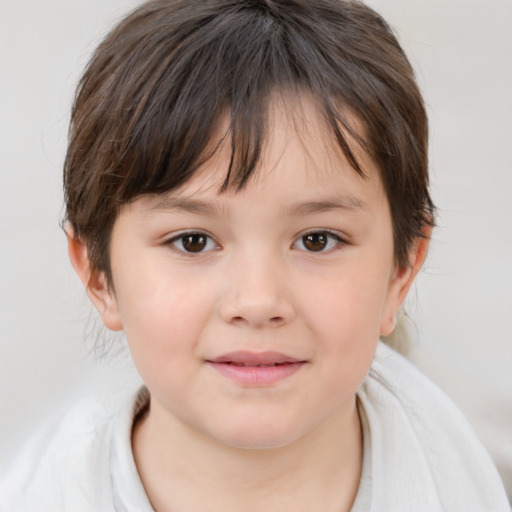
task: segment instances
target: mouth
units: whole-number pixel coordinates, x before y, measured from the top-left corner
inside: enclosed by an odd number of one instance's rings
[[[256,353],[243,351],[238,351],[222,355],[214,359],[205,361],[223,376],[239,384],[249,387],[269,386],[289,377],[299,371],[308,361],[302,360],[279,353],[273,352]]]

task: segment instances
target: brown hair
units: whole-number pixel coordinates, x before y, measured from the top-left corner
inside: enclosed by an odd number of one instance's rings
[[[187,182],[209,155],[204,155],[220,115],[229,112],[232,155],[224,186],[243,187],[258,164],[266,129],[266,110],[272,90],[304,90],[313,95],[344,154],[357,172],[365,176],[347,140],[355,138],[368,151],[380,170],[393,218],[395,260],[399,266],[407,265],[408,248],[426,225],[433,225],[433,206],[428,190],[428,128],[424,105],[409,62],[387,23],[363,2],[346,0],[158,0],[145,3],[118,24],[96,50],[79,84],[72,112],[69,144],[64,171],[66,217],[78,237],[87,245],[93,270],[104,272],[110,284],[109,245],[110,235],[120,206],[142,195],[168,192]],[[354,112],[364,127],[364,141],[343,116],[348,111]]]

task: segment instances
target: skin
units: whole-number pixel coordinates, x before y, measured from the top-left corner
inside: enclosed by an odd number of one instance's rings
[[[122,207],[114,226],[111,243],[112,289],[107,286],[103,275],[91,273],[85,246],[69,232],[69,251],[72,262],[108,329],[124,330],[135,365],[151,393],[150,412],[135,425],[132,443],[137,468],[155,510],[338,511],[349,510],[356,494],[361,470],[362,439],[355,394],[370,366],[379,337],[394,329],[394,318],[424,260],[428,242],[420,239],[410,251],[410,266],[398,269],[394,263],[392,225],[388,203],[376,166],[366,154],[358,153],[367,178],[360,178],[336,148],[310,100],[302,98],[301,108],[304,116],[292,123],[283,107],[275,107],[268,139],[258,173],[243,190],[218,193],[229,161],[229,148],[224,147],[183,187],[163,196],[142,198]],[[242,385],[218,373],[207,361],[237,349],[258,353],[272,350],[305,362],[295,374],[267,386]],[[204,251],[187,253],[182,234],[192,232],[207,236]],[[321,251],[309,250],[306,234],[326,237],[327,246]]]

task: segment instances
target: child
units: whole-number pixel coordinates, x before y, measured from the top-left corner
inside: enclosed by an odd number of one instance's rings
[[[123,331],[145,387],[112,418],[96,403],[80,404],[55,426],[43,431],[30,443],[1,492],[1,510],[54,511],[367,511],[504,511],[509,509],[496,469],[453,404],[412,366],[378,340],[392,332],[399,309],[426,256],[435,211],[428,190],[426,114],[410,65],[385,21],[360,2],[336,0],[159,0],[145,4],[121,22],[98,48],[81,81],[74,105],[64,175],[69,253],[73,265],[107,328]]]

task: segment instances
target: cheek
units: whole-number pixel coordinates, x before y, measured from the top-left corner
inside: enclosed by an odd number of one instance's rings
[[[387,273],[374,266],[375,270],[370,272],[371,266],[364,265],[362,270],[359,265],[354,265],[350,270],[346,269],[319,286],[318,282],[302,307],[305,313],[310,331],[314,332],[318,347],[317,355],[321,362],[321,371],[330,376],[326,384],[332,388],[343,388],[355,391],[366,374],[371,363],[379,337],[381,320],[387,292]]]
[[[308,313],[309,320],[315,323],[317,327],[325,332],[327,338],[340,340],[342,344],[349,344],[357,340],[372,339],[379,336],[379,328],[387,292],[387,280],[378,272],[368,272],[360,273],[354,269],[332,279],[322,287],[317,284],[307,298],[307,303],[304,308]]]
[[[131,272],[116,288],[120,313],[126,338],[135,364],[142,377],[148,384],[159,375],[167,375],[167,378],[179,378],[186,369],[185,361],[194,362],[197,348],[205,325],[210,317],[215,301],[213,288],[203,282],[201,286],[188,276],[181,276],[177,273],[171,273],[165,268],[158,268],[153,264],[151,273],[140,267],[139,272]]]

